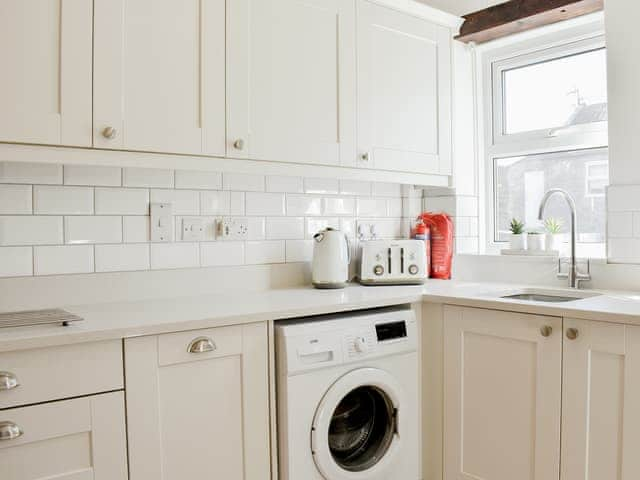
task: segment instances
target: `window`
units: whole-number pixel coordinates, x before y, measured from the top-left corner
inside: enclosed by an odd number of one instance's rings
[[[509,222],[514,217],[524,222],[528,230],[540,230],[543,226],[537,219],[540,202],[545,192],[552,188],[561,188],[569,192],[576,202],[579,255],[604,256],[606,235],[606,189],[608,182],[607,93],[606,56],[600,21],[589,35],[585,35],[585,25],[580,26],[580,36],[568,29],[482,53],[485,76],[484,91],[487,115],[485,168],[487,181],[485,211],[488,217],[487,246],[490,251],[505,248],[509,237]],[[545,215],[562,220],[567,243],[570,220],[568,208],[562,198],[552,197]]]

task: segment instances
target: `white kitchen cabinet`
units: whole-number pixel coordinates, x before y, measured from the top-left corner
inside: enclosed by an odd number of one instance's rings
[[[94,91],[94,147],[173,153],[225,155],[225,0],[95,0]]]
[[[125,362],[130,473],[130,480],[180,480],[188,478],[218,478],[228,480],[268,480],[270,476],[269,388],[268,377],[268,344],[266,323],[253,324],[125,339]]]
[[[227,122],[229,157],[333,165],[352,161],[355,156],[355,6],[353,0],[237,0],[229,3],[228,22],[228,79],[227,83],[228,111]]]
[[[446,306],[444,318],[444,480],[544,480],[557,479],[559,474],[560,440],[562,338],[562,322],[560,318]]]
[[[450,175],[451,168],[451,30],[424,19],[383,6],[367,0],[358,0],[357,75],[357,148],[361,166],[383,170]]]
[[[0,411],[0,426],[6,429],[9,424],[22,433],[15,438],[0,440],[0,478],[10,480],[127,480],[127,473],[124,398],[123,392],[109,393]]]
[[[2,68],[2,87],[0,91],[0,142],[13,142],[91,147],[92,129],[92,2],[84,0],[3,0],[0,4],[0,64]]]
[[[570,319],[565,319],[563,382],[562,445],[561,480],[607,479],[632,480],[640,478],[640,457],[637,452],[640,439],[640,327]]]

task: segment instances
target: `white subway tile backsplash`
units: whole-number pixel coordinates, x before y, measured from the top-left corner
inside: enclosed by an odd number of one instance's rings
[[[313,240],[286,240],[286,262],[290,263],[297,262],[310,262],[313,257]]]
[[[159,169],[139,168],[133,168],[123,168],[123,186],[128,187],[145,187],[168,188],[174,188],[174,170]]]
[[[0,247],[0,277],[6,277],[29,276],[33,275],[33,248],[30,246],[24,246],[20,247]]]
[[[95,213],[99,215],[149,215],[149,191],[146,189],[120,188],[95,188]]]
[[[305,193],[316,194],[339,194],[339,180],[332,178],[304,178],[304,189]]]
[[[609,238],[627,238],[633,236],[633,230],[635,226],[633,222],[634,217],[632,212],[610,212],[607,217],[608,231]]]
[[[200,207],[202,215],[226,215],[230,214],[231,206],[231,192],[225,191],[202,191],[200,194]]]
[[[387,216],[392,217],[403,217],[403,199],[395,198],[388,198],[387,201],[387,208],[388,206]],[[417,200],[419,204],[419,199],[404,199],[408,201]]]
[[[246,217],[248,222],[248,228],[249,228],[247,240],[264,240],[266,236],[266,223],[264,217]]]
[[[306,215],[311,216],[318,216],[322,214],[322,198],[317,197],[302,195],[287,194],[286,201],[286,207],[287,215],[294,216],[302,216]]]
[[[222,190],[222,174],[218,172],[204,172],[198,171],[176,170],[175,173],[175,188],[181,189]]]
[[[18,215],[23,214],[31,214],[33,210],[32,201],[32,186],[25,185],[0,184],[0,214]]]
[[[607,196],[608,212],[640,211],[640,185],[616,185],[614,186],[610,186],[607,190]]]
[[[634,238],[610,238],[608,242],[608,260],[614,263],[640,263],[640,239]]]
[[[150,241],[150,216],[123,216],[123,241],[126,243],[146,243]]]
[[[339,193],[345,195],[370,196],[372,191],[372,186],[371,182],[358,181],[354,180],[341,180],[340,183]]]
[[[38,184],[58,185],[63,183],[63,166],[54,164],[36,163],[8,162],[0,162],[0,183]]]
[[[118,216],[68,216],[64,218],[65,243],[70,244],[103,243],[120,243],[122,240],[122,217]]]
[[[0,216],[0,245],[54,245],[63,243],[63,218],[58,216]]]
[[[187,268],[198,267],[200,262],[199,255],[199,243],[152,243],[150,246],[150,261],[151,269],[164,269]]]
[[[239,216],[245,215],[245,209],[246,211],[245,202],[245,192],[230,192],[230,209],[229,214],[232,215],[241,215]]]
[[[92,186],[114,186],[118,187],[122,185],[122,169],[118,167],[98,166],[72,165],[64,166],[64,185]]]
[[[478,202],[477,197],[465,196],[457,196],[456,214],[457,216],[472,217],[478,215]]]
[[[356,213],[358,217],[383,217],[387,216],[387,199],[369,198],[358,198],[357,203],[357,211]]]
[[[261,175],[243,174],[227,173],[223,173],[223,190],[252,192],[261,192],[265,191],[265,177]]]
[[[402,207],[401,205],[402,214],[401,216],[414,218],[421,214],[423,210],[422,207],[422,198],[402,198]]]
[[[281,216],[285,215],[285,195],[281,193],[268,193],[246,192],[246,215],[263,216]]]
[[[305,237],[310,240],[316,233],[328,227],[336,229],[340,229],[341,226],[339,218],[306,218]]]
[[[101,272],[132,271],[148,270],[150,267],[150,248],[148,244],[117,244],[113,245],[95,245],[95,272]]]
[[[227,266],[240,265],[244,264],[245,250],[245,246],[244,242],[209,242],[200,244],[200,250],[201,266],[205,267],[214,266]]]
[[[452,196],[444,196],[442,197],[430,197],[424,199],[424,210],[429,212],[436,213],[445,213],[449,215],[456,216],[456,197]]]
[[[393,183],[376,182],[372,184],[372,195],[380,197],[402,197],[402,185]]]
[[[90,245],[77,245],[72,246],[38,246],[34,247],[34,275],[54,275],[84,273],[90,273],[94,271],[94,248]]]
[[[200,192],[188,190],[150,189],[150,203],[168,203],[172,204],[173,211],[173,215],[200,215]]]
[[[94,192],[92,188],[86,187],[58,186],[48,186],[36,185],[33,190],[34,214],[73,215],[84,215],[93,214],[94,210]]]
[[[304,189],[303,182],[303,177],[272,176],[266,176],[266,191],[269,192],[296,193],[303,193]]]
[[[304,217],[268,217],[266,220],[266,238],[269,240],[302,239],[303,239],[305,230],[304,221]]]
[[[246,242],[245,263],[248,264],[260,264],[281,263],[285,262],[285,241],[250,241]]]
[[[632,221],[632,235],[637,238],[640,237],[640,212],[633,212]]]
[[[329,216],[353,216],[355,213],[355,200],[352,198],[333,197],[323,198],[324,207],[323,208],[323,214]]]

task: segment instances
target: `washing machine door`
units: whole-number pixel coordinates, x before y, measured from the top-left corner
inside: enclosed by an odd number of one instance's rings
[[[405,403],[402,390],[395,378],[384,370],[373,368],[361,368],[348,373],[335,382],[325,394],[315,413],[311,438],[313,458],[320,473],[328,480],[380,480],[392,478],[391,472],[402,448],[403,433],[407,431],[407,415],[401,410]]]

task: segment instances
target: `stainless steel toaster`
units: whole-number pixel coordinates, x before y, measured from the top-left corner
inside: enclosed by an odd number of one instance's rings
[[[425,243],[423,240],[373,240],[362,243],[360,277],[360,283],[367,285],[422,284],[428,277],[428,266]]]

